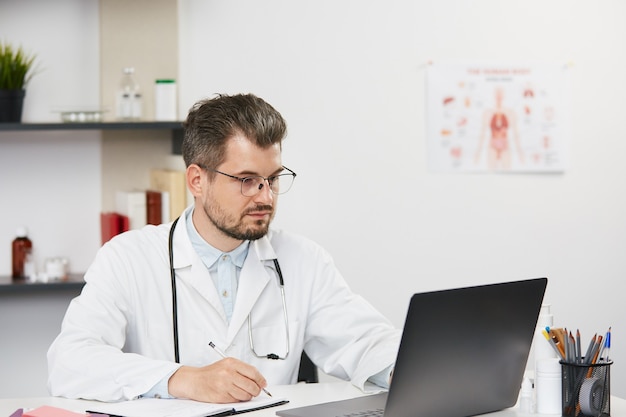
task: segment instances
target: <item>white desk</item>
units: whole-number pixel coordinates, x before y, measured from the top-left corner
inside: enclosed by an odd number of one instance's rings
[[[275,417],[276,410],[283,408],[291,408],[360,396],[362,392],[347,382],[333,382],[329,383],[306,384],[302,383],[296,385],[268,387],[275,397],[284,397],[290,400],[289,404],[244,414],[249,417]],[[48,405],[58,407],[77,412],[83,412],[93,407],[94,401],[75,400],[53,397],[38,397],[32,398],[0,399],[0,417],[7,417],[18,408],[36,408],[43,405]],[[626,417],[626,400],[611,396],[611,417]],[[494,413],[483,415],[490,417],[518,417],[540,416],[537,414],[524,414],[514,407]]]

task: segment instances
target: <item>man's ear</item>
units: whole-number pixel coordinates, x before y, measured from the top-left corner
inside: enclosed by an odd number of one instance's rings
[[[202,169],[196,164],[192,164],[187,167],[186,172],[186,177],[187,187],[191,194],[195,197],[202,196]]]

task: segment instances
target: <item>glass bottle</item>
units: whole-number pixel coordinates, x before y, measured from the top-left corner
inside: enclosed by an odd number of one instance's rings
[[[143,113],[143,100],[139,84],[135,80],[133,67],[125,67],[116,96],[116,116],[118,120],[129,121],[141,120]]]
[[[27,229],[22,226],[17,229],[15,238],[12,242],[12,278],[26,278],[25,269],[25,263],[32,250],[32,243],[27,234]]]

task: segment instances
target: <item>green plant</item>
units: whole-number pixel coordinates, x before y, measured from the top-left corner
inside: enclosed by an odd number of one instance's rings
[[[34,75],[33,68],[36,56],[33,54],[27,54],[21,46],[15,49],[10,45],[5,43],[0,42],[0,90],[21,90]]]

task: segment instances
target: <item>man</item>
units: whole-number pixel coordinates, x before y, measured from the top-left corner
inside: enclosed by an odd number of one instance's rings
[[[248,401],[269,384],[295,384],[302,350],[326,373],[351,381],[362,389],[367,380],[386,388],[398,348],[400,332],[363,299],[351,292],[326,251],[307,239],[270,228],[276,209],[278,195],[290,189],[296,174],[281,163],[281,146],[287,127],[281,115],[265,101],[252,95],[221,96],[195,104],[186,119],[183,147],[187,186],[195,201],[173,225],[148,226],[119,235],[103,246],[85,275],[86,284],[80,296],[70,303],[59,335],[48,350],[49,384],[51,395],[111,401],[141,397],[177,397],[209,402]]]

